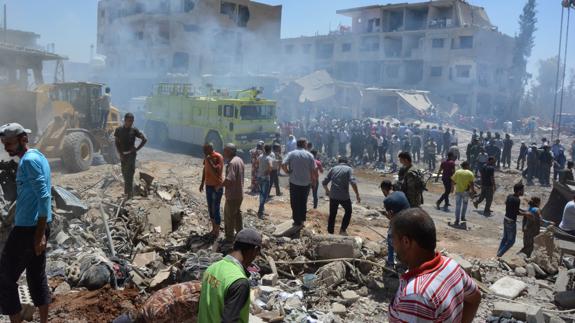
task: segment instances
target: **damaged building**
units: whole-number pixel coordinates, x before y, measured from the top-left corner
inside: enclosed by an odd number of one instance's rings
[[[377,5],[340,10],[336,13],[352,18],[352,25],[326,35],[282,39],[282,52],[283,72],[297,77],[318,70],[326,70],[338,80],[350,82],[359,82],[371,87],[425,90],[457,104],[464,114],[486,113],[495,114],[507,104],[510,98],[508,89],[514,42],[513,38],[503,34],[491,23],[485,10],[462,0],[438,0],[418,3]]]
[[[276,57],[280,49],[280,38],[282,6],[272,6],[248,0],[224,0],[220,1],[204,0],[100,0],[98,8],[98,27],[97,52],[106,57],[106,71],[103,76],[116,90],[116,100],[121,94],[120,100],[148,94],[154,84],[161,81],[173,81],[198,83],[202,75],[250,75],[262,73],[269,70],[273,65],[272,58]]]

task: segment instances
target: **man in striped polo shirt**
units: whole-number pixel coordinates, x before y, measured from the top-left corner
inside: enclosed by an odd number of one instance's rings
[[[389,322],[472,322],[481,301],[481,295],[476,284],[455,261],[436,252],[436,231],[434,223],[430,216],[421,208],[412,208],[395,215],[391,222],[394,249],[400,261],[408,267],[408,271],[401,276],[398,290],[394,300],[389,307]]]

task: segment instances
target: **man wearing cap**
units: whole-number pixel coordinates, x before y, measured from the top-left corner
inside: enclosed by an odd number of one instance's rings
[[[256,231],[252,229],[243,229],[236,236],[233,247],[233,251],[221,260],[208,267],[203,276],[199,308],[199,313],[198,322],[206,323],[237,322],[248,323],[249,319],[250,295],[249,273],[247,269],[259,254],[262,242],[261,235]]]
[[[115,145],[121,160],[121,168],[124,181],[124,192],[127,200],[133,198],[133,176],[134,178],[137,151],[144,147],[147,141],[147,137],[135,127],[133,127],[134,119],[134,115],[131,113],[126,113],[124,117],[124,124],[116,129],[114,133],[115,141]],[[140,139],[139,147],[135,147],[136,138]]]
[[[409,202],[406,196],[403,192],[399,191],[394,191],[392,183],[388,180],[384,180],[380,185],[380,188],[385,198],[383,202],[385,210],[385,216],[391,221],[394,216],[402,211],[410,208]],[[387,257],[387,263],[386,263],[388,267],[395,267],[395,255],[393,246],[392,231],[390,226],[387,233],[388,254]]]
[[[50,291],[45,270],[46,262],[46,245],[50,232],[49,225],[52,219],[51,210],[51,188],[50,167],[46,158],[37,149],[28,149],[28,135],[31,131],[16,123],[10,123],[0,128],[0,137],[6,151],[12,157],[18,156],[20,159],[16,177],[18,196],[13,228],[8,238],[0,259],[0,305],[1,313],[10,316],[11,322],[22,322],[21,312],[22,308],[20,303],[17,283],[23,271],[26,270],[26,277],[29,289],[34,305],[40,308],[40,322],[47,322],[48,316],[48,307],[51,301]]]

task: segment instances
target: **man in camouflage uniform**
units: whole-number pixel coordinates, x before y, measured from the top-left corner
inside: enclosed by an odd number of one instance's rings
[[[429,138],[429,139],[425,145],[424,150],[424,158],[429,170],[434,172],[436,165],[436,156],[437,146],[432,138]]]
[[[401,189],[405,194],[408,200],[411,207],[420,207],[423,203],[423,199],[422,190],[420,186],[420,181],[419,176],[416,169],[412,164],[412,160],[411,156],[409,152],[403,152],[399,154],[399,161],[403,166],[400,170],[398,176]]]

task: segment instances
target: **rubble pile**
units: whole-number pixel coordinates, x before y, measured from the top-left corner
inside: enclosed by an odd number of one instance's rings
[[[54,220],[49,248],[47,270],[54,296],[54,309],[50,315],[54,322],[75,321],[90,321],[92,316],[109,322],[122,314],[138,317],[150,316],[150,304],[155,304],[154,297],[166,287],[188,282],[197,284],[206,268],[223,257],[231,247],[219,241],[213,242],[205,235],[211,228],[204,199],[201,195],[190,192],[175,177],[158,178],[141,172],[137,198],[123,202],[117,169],[102,165],[96,172],[84,175],[82,183],[74,186],[75,191],[63,184],[54,188]],[[253,322],[382,322],[386,319],[388,307],[398,287],[400,272],[384,267],[387,248],[384,236],[379,242],[351,236],[322,235],[312,219],[306,228],[292,226],[292,221],[276,223],[269,217],[258,219],[255,211],[249,209],[244,215],[244,226],[257,229],[263,236],[262,254],[249,269],[253,286],[251,316]],[[477,281],[484,296],[476,320],[483,321],[506,318],[530,322],[569,322],[575,319],[574,313],[562,311],[575,308],[573,301],[575,271],[572,257],[565,256],[566,261],[559,263],[559,253],[554,241],[553,231],[549,230],[537,237],[533,257],[509,254],[499,259],[471,259],[443,250]],[[372,224],[379,221],[376,210],[358,207],[359,212],[367,218],[374,217]]]

